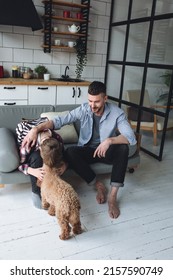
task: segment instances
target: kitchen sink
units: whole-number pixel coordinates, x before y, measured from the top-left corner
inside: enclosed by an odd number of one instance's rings
[[[83,82],[85,81],[80,79],[74,78],[66,78],[68,79],[62,78],[53,78],[51,79],[57,81],[70,82]]]

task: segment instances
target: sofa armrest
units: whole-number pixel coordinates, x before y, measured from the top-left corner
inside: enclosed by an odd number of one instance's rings
[[[19,165],[19,156],[16,141],[14,135],[9,129],[5,128],[0,128],[0,172],[10,172],[16,169]]]

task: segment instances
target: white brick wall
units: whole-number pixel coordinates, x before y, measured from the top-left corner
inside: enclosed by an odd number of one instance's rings
[[[32,32],[31,28],[12,26],[6,26],[0,25],[0,65],[4,66],[6,76],[11,75],[11,69],[12,65],[27,66],[33,69],[39,64],[44,64],[48,69],[52,77],[56,77],[63,74],[67,64],[70,68],[69,76],[70,75],[75,77],[76,54],[73,51],[69,52],[61,50],[53,51],[50,53],[44,53],[41,46],[43,41],[43,34],[39,31]],[[103,81],[104,79],[105,64],[106,60],[107,44],[109,21],[110,8],[111,0],[96,0],[98,1],[91,0],[90,19],[89,27],[88,50],[88,61],[83,73],[82,78],[92,81],[95,79]],[[33,1],[40,16],[44,13],[43,5],[41,0],[35,0]],[[76,0],[73,2],[79,3],[80,1]]]

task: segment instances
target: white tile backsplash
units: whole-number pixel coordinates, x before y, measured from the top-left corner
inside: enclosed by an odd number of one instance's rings
[[[90,21],[93,23],[88,25],[93,27],[92,28],[94,28],[94,27],[97,28],[98,20],[98,16],[94,14],[90,14]]]
[[[101,66],[102,55],[100,54],[88,54],[87,58],[88,56],[88,63],[86,63],[90,66]]]
[[[106,16],[110,17],[108,16],[110,16],[111,4],[107,3],[106,8]],[[110,0],[110,2],[111,2],[111,1]]]
[[[92,54],[96,53],[96,44],[97,42],[93,40],[91,41],[90,39],[88,42],[88,46],[87,44],[89,51],[89,53]]]
[[[42,36],[38,36],[24,35],[24,48],[29,49],[40,49],[40,47],[43,43],[43,38]]]
[[[4,32],[9,33],[7,32],[12,32],[13,28],[12,26],[4,25],[0,25],[0,32]]]
[[[14,33],[23,34],[31,34],[31,35],[35,33],[30,29],[32,28],[27,27],[17,26],[13,26],[13,31]]]
[[[69,57],[69,62],[70,68],[72,65],[76,65],[76,53],[74,52],[70,54]]]
[[[23,48],[23,35],[19,34],[5,33],[3,33],[3,47],[7,47],[10,48],[8,47],[17,48]]]
[[[108,40],[109,30],[104,30],[104,40],[107,44]]]
[[[25,49],[13,49],[14,55],[14,61],[17,65],[18,62],[24,63],[25,62],[33,62],[33,50]]]
[[[0,47],[2,47],[2,33],[0,33]]]
[[[94,67],[94,79],[103,78],[104,78],[105,71],[105,67]]]
[[[89,79],[92,80],[94,76],[94,67],[87,66],[85,67],[83,73],[84,71],[84,76]]]
[[[54,51],[53,54],[53,61],[52,61],[55,65],[55,63],[61,65],[69,65],[70,59],[70,54],[68,52]]]
[[[54,65],[52,64],[48,66],[48,69],[51,76],[51,78],[56,78],[60,76],[61,72],[61,66],[59,65]]]
[[[97,1],[90,1],[92,2],[91,5],[92,6],[91,10],[94,14],[101,15],[105,15],[106,9],[106,0],[105,2]]]
[[[90,39],[97,42],[98,41],[104,41],[104,29],[94,28],[90,28],[89,31],[90,36],[89,39]]]
[[[37,63],[38,64],[51,64],[52,60],[52,57],[50,53],[44,53],[44,54],[43,56],[43,51],[41,50],[34,50],[33,59],[33,61]],[[48,68],[48,65],[47,66]]]
[[[96,53],[99,54],[106,54],[107,50],[107,42],[96,42]]]
[[[4,67],[6,75],[11,74],[11,65],[27,66],[33,69],[39,64],[45,64],[52,77],[56,77],[63,74],[67,64],[70,68],[69,74],[75,76],[76,58],[76,54],[74,51],[54,50],[50,53],[44,53],[42,48],[43,40],[43,34],[40,30],[33,32],[29,27],[11,26],[0,25],[0,61]],[[88,38],[87,53],[88,60],[87,65],[84,69],[82,76],[85,79],[92,80],[96,78],[103,81],[104,79],[104,71],[106,60],[107,41],[109,25],[109,17],[111,0],[91,0],[89,4],[93,7],[90,10],[89,34]],[[40,16],[44,13],[44,9],[42,0],[35,0],[33,1]],[[75,0],[74,3],[80,3],[80,0]]]
[[[0,48],[0,61],[4,62],[11,61],[12,61],[12,48]]]
[[[102,56],[102,64],[100,64],[104,67],[106,64],[106,60],[107,54],[106,54]]]
[[[109,29],[109,17],[107,16],[98,16],[98,28]]]

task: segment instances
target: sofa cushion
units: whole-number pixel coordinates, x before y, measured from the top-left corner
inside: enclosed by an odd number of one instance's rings
[[[62,138],[65,144],[66,143],[77,143],[78,141],[78,135],[74,126],[74,124],[64,125],[61,129],[57,130],[54,130],[58,133],[59,133]],[[41,117],[46,117],[50,120],[54,119],[57,115],[60,116],[66,115],[69,111],[65,111],[63,112],[46,112],[41,114]]]
[[[19,156],[17,146],[14,135],[13,134],[9,129],[5,128],[0,128],[0,168],[0,172],[10,172],[16,169],[19,165]]]
[[[35,119],[39,117],[42,112],[54,111],[54,107],[51,105],[16,105],[12,106],[9,105],[5,106],[0,106],[0,127],[5,127],[9,129],[13,132],[15,133],[15,131],[17,124],[23,119],[21,118],[30,119]]]

